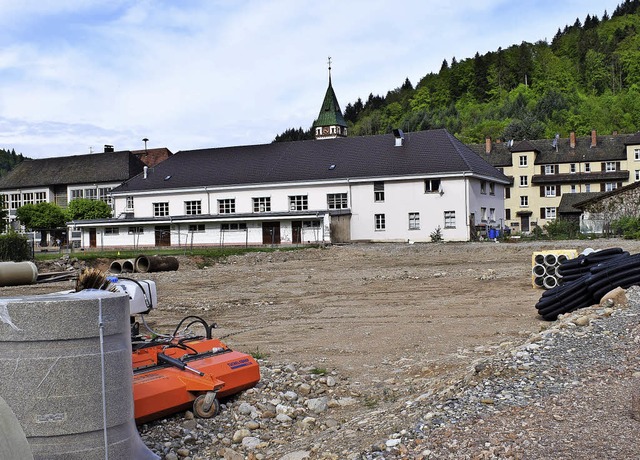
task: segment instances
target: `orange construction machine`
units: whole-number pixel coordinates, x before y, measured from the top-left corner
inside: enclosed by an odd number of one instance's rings
[[[109,280],[117,290],[129,294],[132,323],[132,354],[134,407],[136,423],[140,424],[190,408],[200,418],[210,418],[217,414],[220,407],[218,398],[226,397],[255,386],[260,380],[259,364],[250,355],[232,350],[220,340],[212,337],[214,327],[198,316],[189,316],[181,320],[172,334],[161,334],[153,331],[147,325],[143,317],[153,309],[157,298],[155,283],[147,280],[113,279]],[[140,335],[140,324],[134,320],[138,313],[152,336]]]

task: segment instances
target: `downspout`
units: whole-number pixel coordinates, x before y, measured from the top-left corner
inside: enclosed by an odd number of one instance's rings
[[[471,240],[470,226],[469,221],[469,212],[468,193],[467,176],[466,178],[467,172],[463,172],[463,178],[465,191],[464,195],[465,197],[465,225],[466,229],[467,241]]]

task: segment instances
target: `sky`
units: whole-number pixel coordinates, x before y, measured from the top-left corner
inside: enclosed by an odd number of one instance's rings
[[[114,145],[115,150],[143,150],[145,137],[149,148],[168,147],[172,152],[202,148],[269,143],[288,128],[309,128],[318,114],[328,83],[328,56],[332,63],[332,84],[343,111],[347,104],[400,87],[407,77],[415,86],[424,75],[438,72],[444,59],[458,61],[526,41],[551,40],[559,29],[591,14],[601,18],[605,10],[611,15],[621,0],[355,0],[349,1],[245,0],[0,0],[0,148],[13,149],[32,159],[102,152],[105,144]]]

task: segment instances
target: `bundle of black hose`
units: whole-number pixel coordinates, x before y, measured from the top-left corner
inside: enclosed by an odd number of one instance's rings
[[[613,256],[621,254],[624,252],[622,248],[616,247],[618,248],[612,248],[595,251],[585,256],[584,263],[587,264],[591,264],[598,263],[612,257]]]
[[[543,319],[549,321],[557,319],[558,315],[570,312],[581,308],[585,308],[593,304],[591,296],[587,294],[572,299],[565,302],[554,304],[547,308],[539,311],[539,313]]]
[[[598,299],[598,303],[607,293],[618,287],[626,289],[634,285],[640,284],[640,273],[633,274],[628,274],[627,276],[617,279],[615,283],[612,283],[604,286],[597,291],[593,293],[594,299]]]
[[[552,305],[557,305],[562,304],[588,294],[587,287],[592,275],[588,274],[577,280],[570,283],[564,284],[545,292],[536,304],[535,307],[539,310],[545,309]]]
[[[613,265],[625,263],[634,259],[634,257],[640,259],[640,254],[637,254],[631,257],[630,253],[625,251],[625,252],[616,255],[604,260],[597,264],[590,267],[591,273],[596,273],[600,271],[606,270]]]

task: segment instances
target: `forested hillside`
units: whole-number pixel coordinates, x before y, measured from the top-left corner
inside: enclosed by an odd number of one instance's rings
[[[13,148],[11,151],[2,149],[0,149],[0,177],[4,175],[13,168],[17,164],[24,160],[23,154],[17,154]]]
[[[489,136],[495,139],[528,139],[553,138],[557,132],[565,138],[572,129],[579,135],[586,135],[593,129],[603,133],[609,132],[632,133],[640,130],[640,0],[626,0],[610,15],[605,11],[601,17],[588,15],[583,21],[577,18],[573,25],[560,28],[551,43],[540,41],[533,44],[527,42],[459,61],[454,57],[444,60],[439,72],[426,75],[414,87],[408,79],[399,87],[382,96],[370,94],[366,101],[358,100],[345,106],[344,113],[351,136],[387,133],[394,128],[412,131],[445,127],[465,143],[477,143]],[[290,129],[275,138],[275,142],[313,137],[310,130]]]

